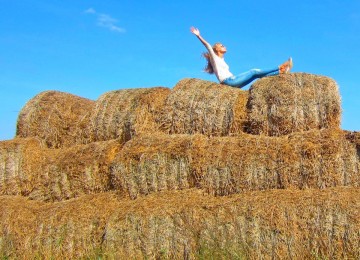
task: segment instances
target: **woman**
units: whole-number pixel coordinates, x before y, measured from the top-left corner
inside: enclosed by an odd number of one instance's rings
[[[200,32],[197,28],[191,27],[190,29],[193,34],[201,41],[208,51],[204,56],[207,60],[207,66],[205,69],[205,71],[211,74],[215,74],[221,84],[237,87],[241,88],[258,78],[286,73],[288,73],[293,65],[291,57],[284,63],[279,66],[275,68],[266,70],[254,69],[248,71],[238,75],[234,76],[229,70],[229,66],[225,63],[224,59],[224,55],[227,51],[225,46],[220,43],[216,43],[213,47],[205,40],[201,37]]]

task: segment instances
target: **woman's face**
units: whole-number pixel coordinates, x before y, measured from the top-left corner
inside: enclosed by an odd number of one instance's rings
[[[227,51],[226,47],[222,44],[221,43],[217,43],[215,46],[215,52],[219,53],[223,53],[223,54],[227,52]]]

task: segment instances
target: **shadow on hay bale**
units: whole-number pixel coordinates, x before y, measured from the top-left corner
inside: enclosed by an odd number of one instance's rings
[[[69,148],[55,149],[43,148],[36,139],[24,139],[18,138],[14,140],[0,142],[0,195],[20,195],[25,196],[31,199],[45,201],[59,201],[77,197],[85,194],[98,193],[116,189],[113,186],[109,170],[109,166],[123,145],[119,140],[115,140],[93,143],[86,145],[76,145]],[[124,194],[120,187],[116,187],[119,194]]]
[[[38,137],[48,148],[55,148],[68,147],[72,145],[84,143],[88,138],[87,128],[89,123],[89,113],[93,108],[96,102],[63,92],[53,91],[46,91],[37,95],[28,102],[23,108],[18,116],[16,136],[24,138],[29,137]]]
[[[161,131],[168,134],[203,134],[209,136],[224,136],[236,133],[243,132],[243,127],[246,120],[246,105],[248,97],[248,91],[245,91],[212,82],[196,79],[183,79],[175,86],[173,90],[167,98],[161,113],[157,118]]]
[[[271,136],[277,136],[286,135],[294,132],[305,131],[314,129],[335,128],[340,128],[341,112],[341,102],[338,87],[335,81],[327,77],[303,73],[293,73],[280,76],[263,78],[257,81],[251,86],[248,107],[249,120],[247,128],[247,132],[254,134],[263,134]]]
[[[134,135],[145,132],[152,132],[157,131],[157,125],[155,121],[155,116],[163,106],[164,101],[170,92],[170,89],[162,87],[153,87],[155,88],[132,89],[112,91],[104,94],[96,101],[96,105],[92,113],[90,120],[90,141],[102,141],[119,138],[125,141],[130,140]]]
[[[182,189],[197,187],[215,195],[225,195],[252,190],[280,189],[293,188],[299,189],[314,188],[322,189],[337,186],[347,186],[360,187],[359,159],[355,145],[347,140],[343,131],[334,129],[326,129],[293,134],[288,136],[280,137],[271,137],[243,134],[237,137],[218,137],[208,138],[202,135],[151,135],[139,136],[126,143],[113,163],[111,172],[115,186],[124,188],[133,199],[141,195],[165,190]]]
[[[354,132],[348,131],[346,131],[346,138],[351,142],[355,144],[357,148],[359,157],[360,157],[360,132],[352,131]]]
[[[135,200],[120,199],[113,193],[86,195],[73,200],[54,203],[45,203],[14,196],[0,196],[0,251],[17,259],[37,258],[48,259],[92,259],[105,256],[112,259],[142,258],[171,259],[236,259],[240,257],[246,259],[310,259],[315,258],[358,259],[360,255],[360,219],[358,215],[360,208],[360,189],[338,187],[324,190],[277,190],[249,192],[226,197],[216,197],[204,195],[201,191],[191,190],[166,192],[155,194]]]

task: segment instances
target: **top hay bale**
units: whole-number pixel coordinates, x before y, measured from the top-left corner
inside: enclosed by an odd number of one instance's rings
[[[243,127],[246,121],[246,105],[248,98],[248,92],[239,89],[226,86],[207,81],[196,79],[183,79],[176,85],[171,93],[167,98],[163,109],[157,120],[159,122],[161,131],[168,134],[203,134],[209,136],[225,136],[236,133],[243,132]]]
[[[263,134],[271,136],[277,136],[286,135],[295,132],[304,131],[313,129],[334,128],[339,128],[341,117],[341,102],[338,87],[335,81],[327,77],[314,75],[303,73],[295,73],[293,74],[283,75],[276,77],[266,77],[254,83],[250,89],[250,95],[248,105],[248,113],[249,117],[248,128],[248,132],[254,134]]]
[[[139,133],[157,131],[157,126],[155,120],[155,115],[162,107],[165,99],[170,92],[170,89],[163,87],[155,87],[153,88],[127,89],[108,92],[104,94],[96,101],[96,105],[90,119],[90,141],[102,141],[119,138],[125,141],[129,140],[135,135]]]
[[[39,137],[45,145],[50,148],[55,148],[68,147],[77,144],[84,143],[87,137],[86,129],[88,125],[88,114],[92,109],[95,104],[94,101],[76,96],[68,93],[53,91],[46,91],[37,95],[26,104],[21,111],[18,117],[16,135],[23,138],[30,137]]]

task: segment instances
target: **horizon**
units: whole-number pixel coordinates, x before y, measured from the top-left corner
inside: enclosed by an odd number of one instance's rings
[[[337,82],[342,100],[342,129],[352,131],[360,131],[360,122],[357,118],[360,112],[357,98],[360,94],[359,81],[356,74],[359,69],[360,47],[360,2],[352,0],[345,4],[330,0],[319,3],[307,0],[299,2],[295,1],[286,1],[247,3],[240,3],[236,1],[209,1],[205,4],[196,3],[186,0],[179,2],[163,3],[159,1],[149,2],[144,1],[124,3],[112,0],[105,3],[101,1],[80,1],[69,3],[57,0],[50,1],[40,0],[0,0],[3,5],[1,12],[0,39],[0,68],[1,72],[0,83],[1,94],[0,111],[0,140],[8,140],[15,137],[17,116],[28,101],[43,91],[54,90],[68,93],[93,100],[97,99],[106,92],[124,89],[162,86],[172,88],[183,78],[196,78],[217,82],[216,77],[202,72],[206,61],[200,57],[205,48],[190,31],[191,26],[199,28],[202,36],[211,44],[221,41],[228,49],[225,59],[234,75],[253,68],[267,68],[279,65],[290,56],[295,60],[292,72],[306,73],[330,77]],[[248,90],[251,84],[242,89]]]

